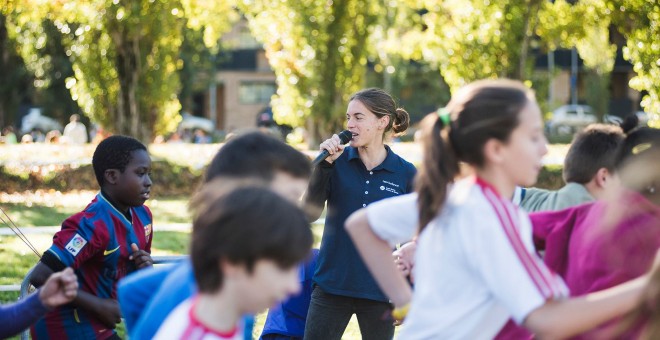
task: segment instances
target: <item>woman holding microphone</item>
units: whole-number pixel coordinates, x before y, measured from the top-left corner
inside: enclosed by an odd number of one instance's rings
[[[392,339],[394,332],[392,321],[382,317],[391,308],[388,299],[382,292],[369,272],[344,228],[345,219],[355,211],[379,200],[408,193],[414,189],[412,184],[416,171],[414,166],[394,153],[384,142],[388,133],[401,134],[407,129],[410,115],[403,109],[397,107],[393,98],[385,90],[370,88],[358,92],[351,96],[346,113],[347,127],[352,137],[348,146],[342,145],[338,134],[320,144],[320,149],[328,152],[329,156],[314,168],[305,199],[305,204],[317,209],[310,213],[311,220],[316,220],[327,203],[327,212],[321,246],[313,281],[314,285],[305,331],[304,339],[340,339],[352,315],[356,314],[363,339]]]

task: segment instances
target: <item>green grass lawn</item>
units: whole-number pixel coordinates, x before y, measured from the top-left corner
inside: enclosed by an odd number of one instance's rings
[[[74,193],[46,192],[33,192],[17,194],[0,194],[0,206],[9,216],[14,223],[20,227],[45,226],[55,226],[60,225],[62,221],[73,214],[82,210],[96,195],[97,191],[79,191]],[[184,223],[190,223],[190,217],[187,206],[188,199],[175,197],[171,198],[161,198],[157,197],[146,202],[153,214],[155,224]]]

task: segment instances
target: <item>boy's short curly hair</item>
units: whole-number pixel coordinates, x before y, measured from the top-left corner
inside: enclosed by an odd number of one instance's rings
[[[105,139],[99,143],[94,152],[92,160],[92,164],[98,184],[103,188],[104,182],[104,174],[107,169],[117,169],[123,172],[130,161],[132,156],[131,153],[137,150],[142,150],[147,151],[146,146],[136,139],[131,137],[119,135],[114,135]]]

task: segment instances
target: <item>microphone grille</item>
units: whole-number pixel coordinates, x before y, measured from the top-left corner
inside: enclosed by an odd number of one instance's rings
[[[346,129],[338,134],[339,139],[340,137],[341,144],[345,144],[349,142],[352,138],[352,133]]]

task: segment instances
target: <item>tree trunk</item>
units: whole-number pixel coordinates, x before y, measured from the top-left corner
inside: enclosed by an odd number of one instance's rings
[[[8,37],[6,26],[6,20],[4,16],[0,13],[0,70],[7,70],[9,60]],[[3,87],[0,96],[0,128],[4,128],[6,125],[6,109],[10,107],[10,106],[6,99],[10,98],[4,95],[6,85],[0,85]],[[7,77],[8,72],[2,71],[4,72],[0,72],[0,84],[8,84]]]
[[[128,135],[146,142],[147,140],[141,125],[141,112],[137,94],[139,89],[140,70],[139,69],[139,42],[136,37],[126,37],[122,32],[112,35],[116,38],[115,42],[117,46],[117,68],[120,87],[117,105],[116,132],[124,135]]]
[[[521,48],[519,58],[519,63],[515,78],[522,81],[527,79],[527,63],[530,43],[536,27],[538,14],[540,6],[540,2],[537,0],[532,0],[526,5],[525,22],[523,40],[521,44]]]

